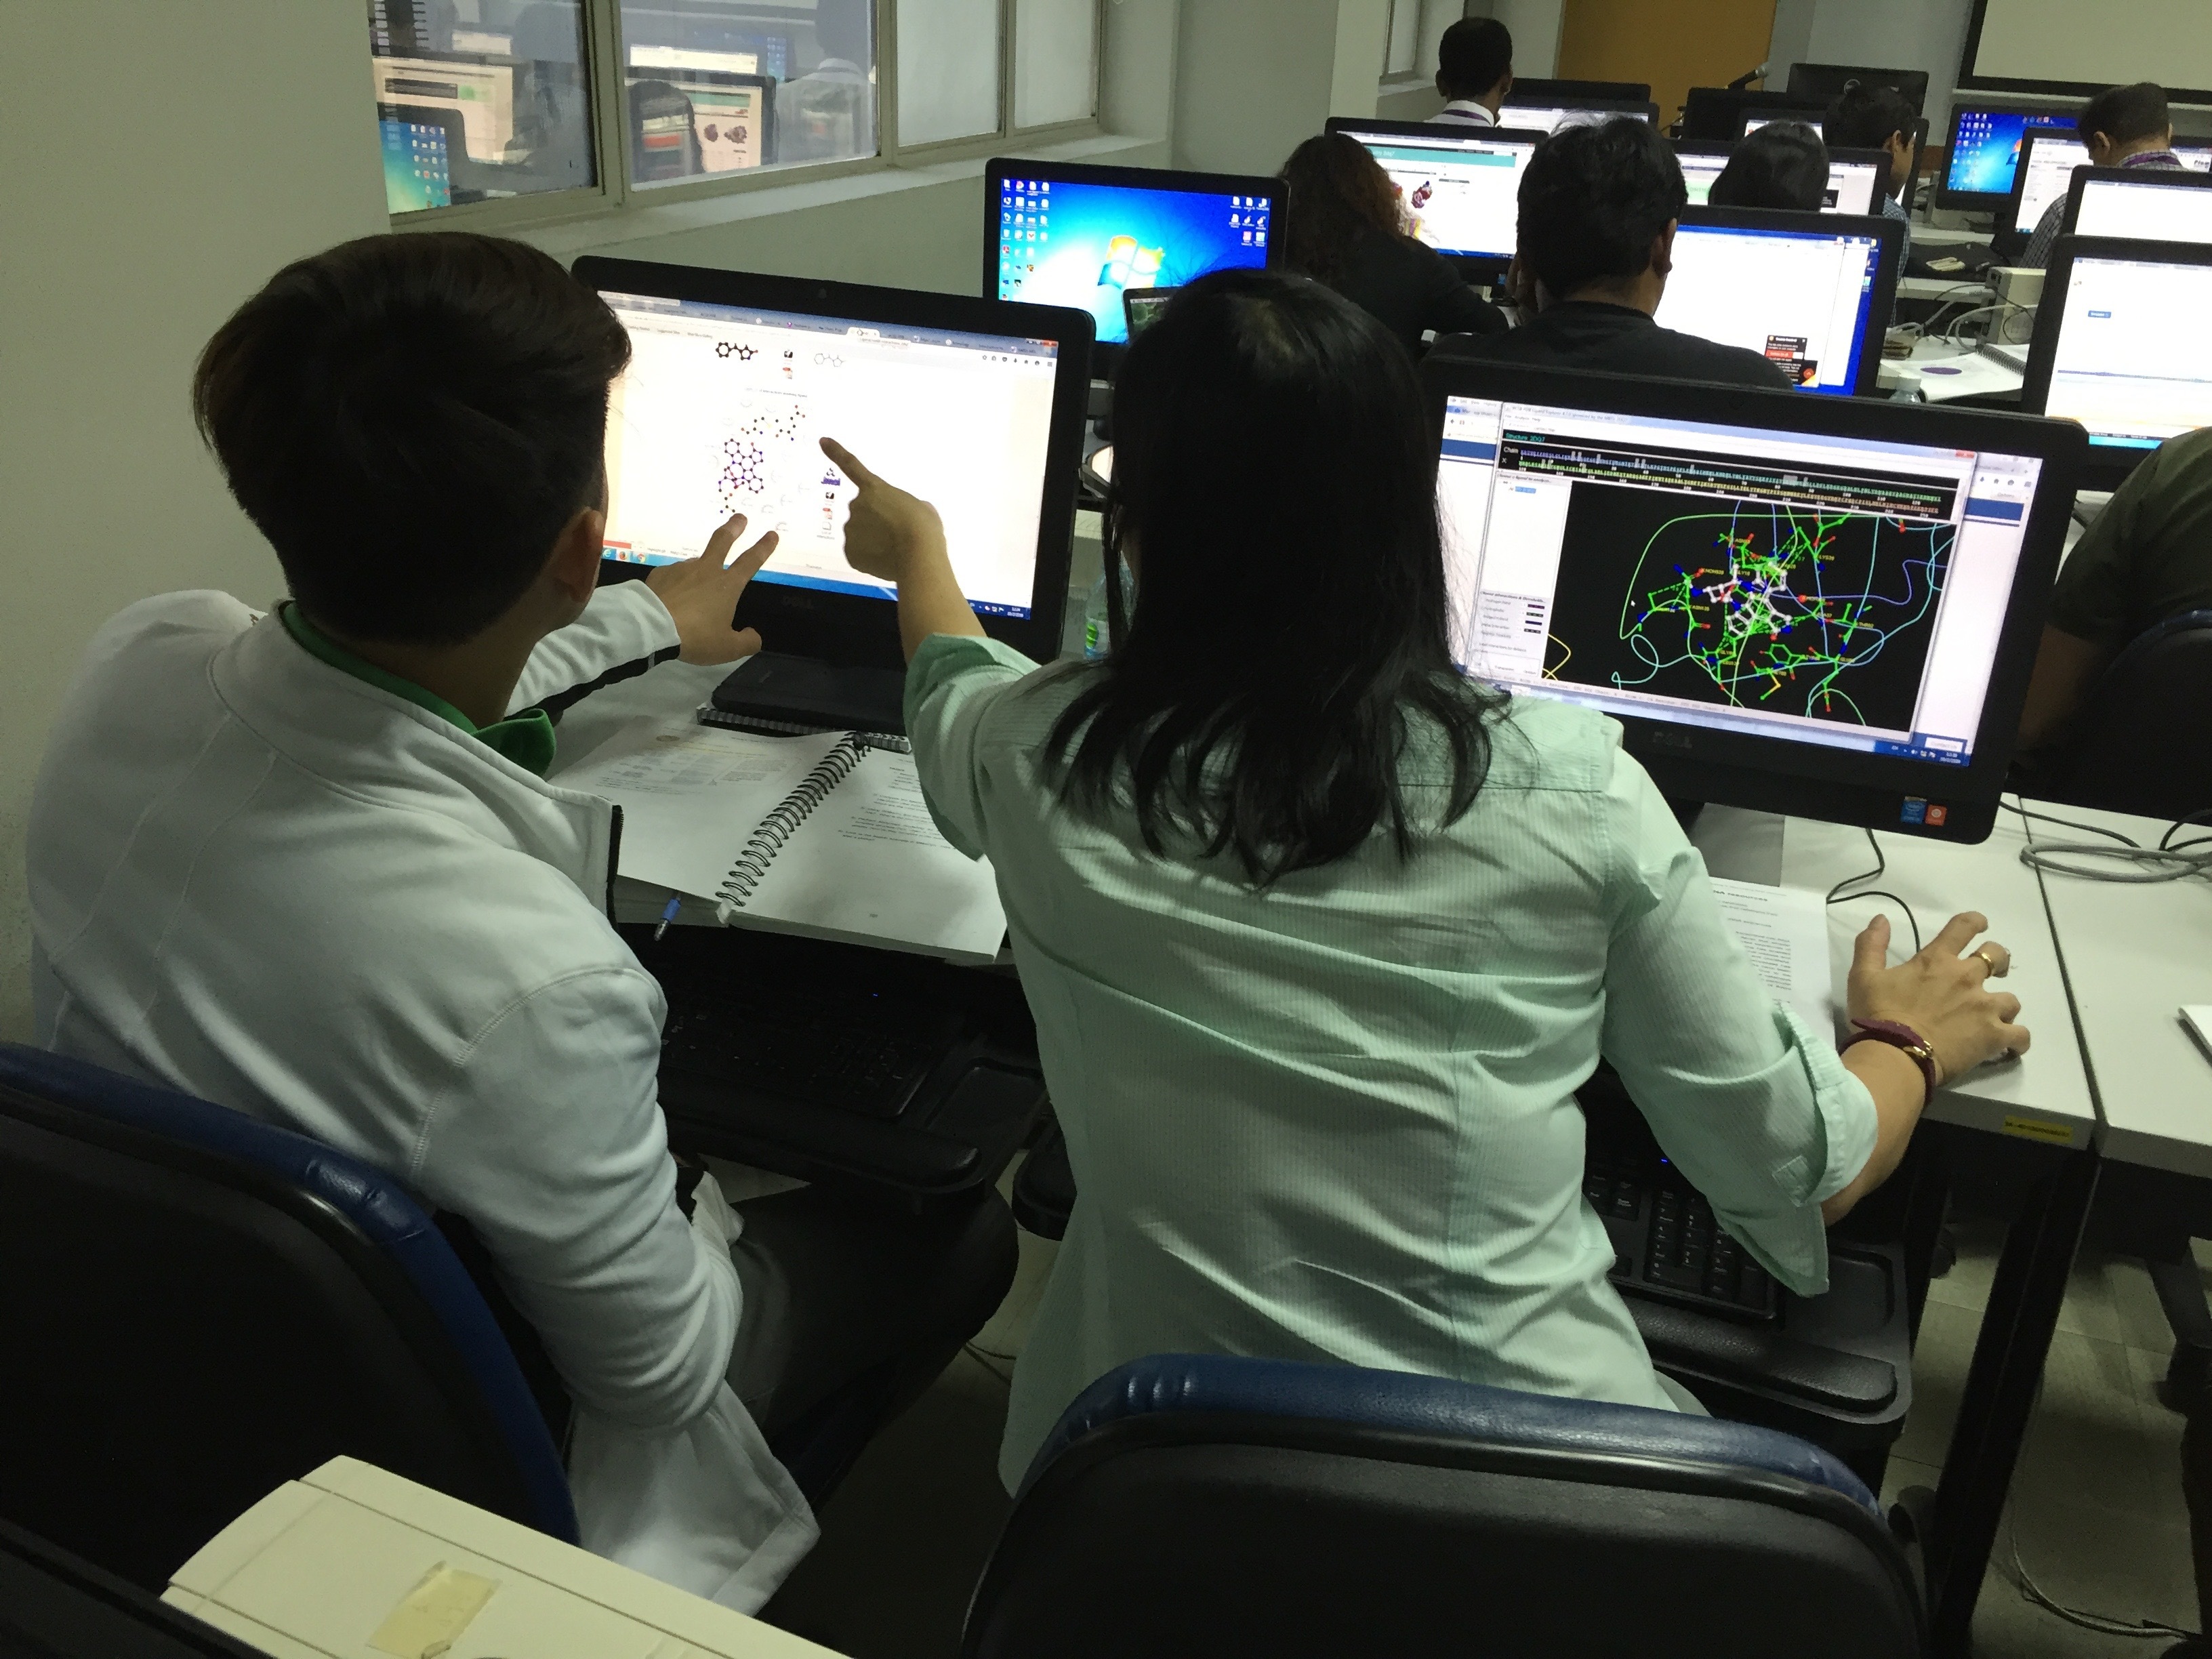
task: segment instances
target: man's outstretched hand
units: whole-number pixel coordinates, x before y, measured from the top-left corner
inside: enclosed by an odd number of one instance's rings
[[[714,533],[700,557],[656,568],[645,580],[670,613],[679,634],[681,661],[708,665],[730,662],[758,652],[763,644],[757,629],[733,627],[734,611],[748,583],[775,550],[780,538],[771,531],[732,560],[730,551],[747,526],[746,516],[738,513],[724,522]]]

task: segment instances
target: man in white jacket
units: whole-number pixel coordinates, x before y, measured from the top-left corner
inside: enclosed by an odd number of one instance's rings
[[[385,1168],[474,1231],[501,1291],[535,1329],[573,1407],[568,1468],[589,1547],[747,1611],[764,1600],[817,1535],[809,1504],[763,1437],[852,1383],[941,1365],[994,1308],[1012,1273],[1012,1224],[996,1200],[948,1218],[906,1222],[799,1192],[734,1215],[708,1180],[683,1203],[655,1090],[664,998],[605,917],[620,817],[607,803],[547,782],[555,713],[597,685],[667,659],[729,661],[760,647],[732,616],[744,583],[774,550],[771,534],[726,565],[744,520],[722,525],[700,559],[599,590],[606,393],[629,348],[612,313],[540,252],[478,236],[368,238],[288,267],[215,336],[195,378],[195,411],[240,504],[276,548],[293,598],[264,617],[221,592],[170,593],[127,608],[96,635],[56,725],[33,802],[27,854],[38,1022],[46,1046],[285,1125]]]

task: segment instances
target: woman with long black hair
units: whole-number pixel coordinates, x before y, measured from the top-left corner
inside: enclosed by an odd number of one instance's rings
[[[1039,668],[983,634],[957,587],[935,511],[825,444],[858,486],[846,547],[857,568],[898,583],[909,732],[929,805],[953,842],[993,860],[1079,1197],[1014,1384],[1000,1474],[1012,1485],[1068,1401],[1104,1370],[1146,1352],[1200,1351],[1350,1362],[1569,1395],[1697,1408],[1656,1373],[1607,1273],[1614,1258],[1602,1224],[1583,1197],[1585,1138],[1573,1094],[1603,1056],[1735,1237],[1788,1286],[1825,1287],[1824,1227],[1896,1167],[1929,1086],[1915,1059],[1884,1042],[1836,1048],[1771,1000],[1723,921],[1698,855],[1610,720],[1559,700],[1509,697],[1455,669],[1436,497],[1438,445],[1410,362],[1371,318],[1313,282],[1241,271],[1192,283],[1128,351],[1117,384],[1118,452],[1106,547],[1134,572],[1134,603],[1103,662]],[[1863,934],[1850,987],[1852,1014],[1911,1029],[1946,1076],[2027,1042],[2016,1000],[1984,991],[2002,953],[1960,954],[1985,923],[1964,915],[1902,967],[1886,967],[1887,922]]]

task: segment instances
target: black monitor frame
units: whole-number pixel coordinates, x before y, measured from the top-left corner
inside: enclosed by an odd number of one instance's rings
[[[1524,143],[1534,148],[1541,144],[1548,135],[1534,130],[1483,127],[1464,125],[1347,117],[1330,117],[1324,130],[1330,134],[1342,133],[1358,139],[1369,133],[1382,138],[1399,137],[1412,138],[1448,146],[1455,140]],[[1492,282],[1503,276],[1510,265],[1511,255],[1502,258],[1482,257],[1439,249],[1455,269],[1471,283]]]
[[[2062,218],[2061,234],[2075,236],[2085,191],[2092,182],[2113,182],[2157,189],[2212,189],[2212,173],[2197,173],[2192,170],[2085,167],[2074,169]]]
[[[1500,127],[1512,128],[1511,113],[1516,106],[1532,107],[1556,105],[1565,110],[1580,111],[1609,117],[1626,116],[1641,117],[1656,128],[1658,125],[1658,107],[1648,99],[1619,100],[1583,97],[1556,98],[1519,97],[1517,86],[1502,103],[1498,113]]]
[[[634,67],[624,70],[624,87],[644,80],[659,80],[687,95],[692,88],[750,87],[760,93],[761,167],[773,166],[776,160],[777,127],[775,101],[779,84],[774,76],[760,74],[685,68]],[[698,114],[695,105],[693,118],[695,139],[697,134]],[[703,168],[691,178],[714,177]]]
[[[2078,258],[2095,258],[2212,267],[2212,244],[2161,242],[2111,238],[2063,236],[2055,243],[2046,271],[2020,397],[2022,410],[2040,416],[2046,409],[2073,268]],[[2087,443],[2086,433],[2082,488],[2114,490],[2155,450],[2130,448],[2114,452]],[[2072,421],[2053,416],[2062,424],[2075,426]]]
[[[1878,377],[1903,258],[1905,228],[1903,222],[1876,214],[1855,216],[1822,212],[1814,216],[1793,210],[1686,206],[1678,221],[1682,228],[1706,227],[1872,238],[1878,246],[1875,283],[1868,305],[1868,322],[1849,393],[1807,393],[1816,401],[1836,402],[1886,395],[1879,392]]]
[[[1288,188],[1280,178],[994,157],[988,162],[984,181],[984,222],[981,295],[997,304],[1000,224],[997,204],[1000,185],[1010,177],[1109,187],[1185,193],[1263,196],[1269,200],[1272,233],[1267,246],[1265,266],[1271,269],[1281,264],[1287,222]],[[1125,343],[1093,341],[1091,353],[1093,373],[1110,380],[1126,349]]]
[[[1623,748],[1640,762],[1668,796],[1967,843],[1986,840],[1996,817],[2049,595],[2069,517],[2084,441],[2079,427],[2020,415],[1796,394],[1431,356],[1420,368],[1432,429],[1442,431],[1446,398],[1454,396],[2037,457],[2043,465],[1985,696],[1972,761],[1960,768],[1609,713],[1623,727]],[[1946,821],[1936,827],[1911,815],[1912,803],[1944,805]]]
[[[1912,106],[1916,114],[1924,114],[1929,76],[1926,70],[1840,64],[1793,63],[1787,76],[1787,89],[1791,94],[1817,99],[1824,103],[1832,102],[1855,83],[1882,87],[1899,92]]]
[[[2006,204],[1996,222],[1996,231],[2000,235],[2014,239],[2025,239],[2032,235],[2036,228],[2034,224],[2021,225],[2019,217],[2024,200],[2026,185],[2030,171],[2028,164],[2033,145],[2042,136],[2065,137],[2079,143],[2079,134],[2046,128],[2040,133],[2032,130],[2023,134],[2021,158],[2015,168],[2013,188]]]
[[[1554,78],[1515,78],[1511,82],[1506,98],[1510,103],[1520,94],[1519,101],[1538,103],[1574,103],[1585,100],[1644,104],[1651,101],[1650,84]]]
[[[588,255],[575,261],[571,274],[588,289],[952,331],[1057,341],[1060,344],[1046,450],[1036,556],[1030,617],[981,616],[984,631],[1042,662],[1060,654],[1080,460],[1089,389],[1092,324],[1089,313],[1070,308]],[[843,665],[897,668],[904,664],[894,601],[755,580],[748,585],[736,611],[737,624],[757,627],[773,650]],[[602,562],[603,580],[646,574],[644,568]],[[910,481],[926,495],[927,480]]]
[[[1691,87],[1686,92],[1680,136],[1689,140],[1730,142],[1741,136],[1744,117],[1750,111],[1783,111],[1810,114],[1816,119],[1826,110],[1826,102],[1782,93],[1744,88]]]
[[[1946,210],[1997,215],[2006,210],[2008,194],[1954,190],[1948,182],[1958,145],[1960,120],[1967,113],[2018,115],[2033,117],[2063,113],[2070,118],[2075,112],[1995,100],[1954,100],[1945,133],[1944,166],[1933,187],[1932,206]]]

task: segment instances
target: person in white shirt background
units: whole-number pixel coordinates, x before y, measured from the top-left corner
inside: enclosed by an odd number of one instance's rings
[[[1489,127],[1499,126],[1499,108],[1512,88],[1512,37],[1505,25],[1492,18],[1464,19],[1451,25],[1441,37],[1436,85],[1447,105],[1431,122]]]
[[[512,241],[441,232],[364,238],[287,267],[216,332],[195,374],[192,405],[235,497],[275,550],[292,597],[263,616],[224,592],[168,593],[128,606],[95,635],[56,723],[34,793],[27,843],[36,1025],[43,1046],[292,1128],[384,1169],[481,1243],[495,1283],[541,1340],[558,1385],[539,1401],[559,1439],[587,1548],[748,1613],[764,1601],[818,1536],[808,1496],[770,1446],[832,1401],[882,1421],[924,1389],[1002,1300],[1015,1266],[1014,1223],[996,1194],[945,1214],[908,1218],[805,1187],[730,1206],[714,1182],[673,1162],[656,1092],[664,994],[607,919],[619,822],[611,804],[546,780],[556,713],[596,686],[666,660],[730,662],[762,645],[733,616],[744,585],[775,550],[769,535],[732,560],[744,520],[712,527],[703,556],[601,588],[607,395],[630,349],[621,323],[549,256]]]

